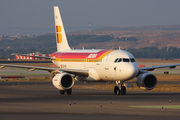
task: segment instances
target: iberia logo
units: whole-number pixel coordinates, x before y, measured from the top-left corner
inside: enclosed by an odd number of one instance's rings
[[[57,39],[57,43],[61,43],[62,41],[61,26],[56,26],[56,33]]]

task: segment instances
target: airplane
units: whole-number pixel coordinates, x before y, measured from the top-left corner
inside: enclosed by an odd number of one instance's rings
[[[66,36],[60,13],[58,6],[54,6],[55,31],[56,35],[57,51],[52,53],[50,57],[37,56],[35,57],[42,58],[51,59],[53,63],[57,66],[57,68],[51,67],[27,66],[23,65],[5,64],[0,64],[0,68],[8,67],[27,68],[29,72],[37,69],[42,70],[49,71],[53,77],[52,80],[53,85],[59,90],[61,95],[66,94],[64,93],[71,94],[72,92],[72,88],[75,82],[75,81],[90,82],[116,82],[114,89],[114,95],[122,95],[126,94],[126,88],[124,85],[125,82],[130,80],[136,77],[136,85],[142,89],[151,90],[155,88],[157,84],[157,80],[156,76],[148,72],[156,69],[169,67],[170,68],[175,68],[176,66],[180,66],[180,64],[167,65],[159,66],[147,67],[139,68],[138,64],[135,59],[133,55],[129,52],[124,50],[115,50],[93,49],[70,49]],[[32,57],[36,56],[31,56],[24,54],[20,54],[22,55]]]

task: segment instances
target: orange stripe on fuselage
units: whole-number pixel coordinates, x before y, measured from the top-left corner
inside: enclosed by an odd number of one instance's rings
[[[72,52],[68,52],[64,53],[66,52],[60,53],[62,52],[56,52],[52,54],[51,53],[51,57],[54,57],[55,55],[56,61],[67,62],[97,62],[102,60],[105,56],[114,51],[115,50],[100,50],[102,51],[95,52],[79,53],[81,52],[77,53],[79,52],[76,53]]]

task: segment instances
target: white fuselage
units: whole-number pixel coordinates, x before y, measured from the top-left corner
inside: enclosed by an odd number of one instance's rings
[[[85,69],[89,70],[89,77],[78,76],[77,75],[76,80],[83,81],[124,81],[129,80],[137,76],[139,69],[138,70],[138,65],[134,58],[134,56],[130,53],[126,51],[122,50],[96,50],[68,50],[70,51],[61,52],[57,52],[52,54],[51,57],[55,57],[57,59],[52,62],[58,67],[68,69]]]

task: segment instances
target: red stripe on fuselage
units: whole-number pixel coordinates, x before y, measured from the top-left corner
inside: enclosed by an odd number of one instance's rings
[[[85,52],[81,53],[68,52],[66,53],[56,52],[51,54],[51,57],[55,57],[54,56],[57,58],[64,59],[84,59],[88,58],[89,59],[97,59],[98,58],[105,53],[109,51],[110,50],[102,50],[98,52],[91,52],[83,53]],[[92,57],[92,58],[88,56],[91,54],[97,54],[96,57]]]

